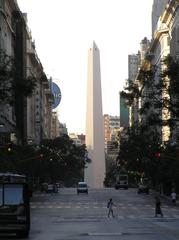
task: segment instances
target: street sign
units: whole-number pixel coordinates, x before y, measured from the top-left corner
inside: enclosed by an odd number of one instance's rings
[[[54,96],[54,102],[52,106],[53,109],[55,109],[59,104],[61,100],[61,91],[57,84],[53,82],[52,83],[52,92]]]

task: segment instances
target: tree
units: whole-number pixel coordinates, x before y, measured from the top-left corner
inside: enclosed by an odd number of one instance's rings
[[[16,70],[14,60],[15,59],[11,56],[7,55],[5,51],[1,49],[0,50],[0,104],[8,104],[13,105],[15,102],[15,96],[22,95],[25,97],[31,96],[32,93],[36,85],[36,83],[37,79],[33,76],[27,76],[29,77],[23,79],[23,81],[17,81],[18,75],[17,73],[16,75]]]
[[[53,182],[64,181],[68,185],[72,185],[83,179],[84,175],[84,169],[87,162],[90,162],[90,160],[87,156],[87,151],[85,145],[76,146],[71,139],[66,135],[64,135],[55,139],[47,139],[42,141],[41,146],[37,148],[33,146],[27,145],[23,146],[17,145],[10,143],[0,148],[0,158],[2,159],[0,162],[0,171],[7,171],[16,172],[24,174],[29,178],[30,182],[35,183],[51,181]],[[11,151],[8,150],[11,145]]]
[[[57,138],[53,140],[46,140],[42,141],[41,150],[44,153],[45,159],[51,159],[50,165],[52,174],[51,177],[53,178],[55,177],[66,182],[67,185],[70,185],[76,183],[84,177],[84,169],[86,165],[87,162],[90,162],[90,160],[87,156],[87,152],[86,147],[85,145],[76,146],[73,142],[69,137],[68,135],[64,135],[62,136]]]
[[[116,164],[112,162],[110,162],[107,170],[104,182],[104,185],[107,187],[111,187],[115,185],[115,180],[116,168]]]
[[[179,161],[177,160],[178,152],[179,137],[177,131],[179,124],[179,58],[168,55],[166,58],[161,61],[161,67],[153,66],[149,63],[142,65],[137,78],[137,81],[129,81],[129,86],[124,89],[122,96],[126,99],[126,103],[131,107],[135,101],[142,103],[138,112],[142,120],[140,123],[141,127],[147,132],[149,136],[154,136],[157,132],[161,137],[161,131],[162,127],[168,127],[170,135],[167,141],[162,142],[162,139],[159,139],[159,146],[162,145],[160,155],[155,155],[155,161],[150,163],[152,167],[151,172],[155,185],[163,185],[163,190],[168,193],[171,189],[172,184],[174,181],[177,189],[177,186],[179,170]],[[146,143],[147,146],[151,145],[150,143]],[[143,141],[141,141],[141,146],[143,145]]]
[[[144,176],[150,178],[151,178],[154,186],[156,182],[158,163],[156,156],[155,157],[156,152],[161,152],[161,146],[159,140],[158,134],[152,135],[144,129],[143,128],[138,126],[133,126],[135,127],[128,128],[125,133],[121,136],[119,153],[117,159],[117,165],[119,169],[123,169],[124,165],[127,170],[127,171],[132,173],[138,177],[140,178],[140,177]]]
[[[173,129],[178,126],[179,120],[179,67],[179,59],[176,57],[172,57],[169,55],[163,60],[162,60],[160,68],[149,63],[141,67],[137,80],[138,81],[129,81],[129,86],[125,87],[121,94],[126,100],[126,103],[131,107],[136,99],[141,101],[141,106],[138,113],[142,116],[145,116],[145,124],[149,126],[149,125],[158,126],[168,126]]]

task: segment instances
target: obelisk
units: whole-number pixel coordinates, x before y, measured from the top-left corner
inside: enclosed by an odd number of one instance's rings
[[[87,100],[86,123],[86,140],[85,140],[88,152],[88,156],[91,160],[85,169],[84,177],[85,175],[85,180],[89,186],[89,187],[94,188],[102,188],[105,176],[105,162],[104,139],[104,131],[103,122],[102,103],[101,83],[100,60],[100,55],[99,50],[97,46],[93,40],[92,47],[89,49],[88,56],[87,91]]]

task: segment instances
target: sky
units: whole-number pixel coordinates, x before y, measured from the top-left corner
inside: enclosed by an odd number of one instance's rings
[[[151,13],[153,0],[63,0],[17,0],[18,4],[22,12],[27,13],[28,25],[32,33],[32,39],[35,40],[36,50],[45,72],[48,77],[52,77],[53,81],[59,85],[62,96],[60,104],[55,110],[58,114],[59,121],[66,124],[69,133],[85,134],[86,117],[87,69],[87,65],[88,51],[94,40],[100,50],[101,77],[103,110],[103,114],[108,114],[114,116],[119,116],[119,91],[124,90],[125,82],[128,77],[128,55],[137,53],[140,48],[140,42],[145,37],[151,40]]]

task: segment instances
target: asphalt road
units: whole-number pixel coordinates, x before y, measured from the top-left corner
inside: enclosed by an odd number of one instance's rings
[[[137,194],[136,189],[118,190],[108,188],[99,190],[95,189],[89,189],[89,194],[81,194],[77,195],[75,188],[62,188],[59,193],[55,194],[38,193],[33,196],[31,203],[31,229],[29,239],[32,240],[179,240],[179,206],[172,206],[172,204],[166,200],[162,199],[162,208],[164,217],[154,217],[155,211],[154,207],[155,203],[153,194]],[[114,209],[115,218],[108,218],[107,215],[108,211],[107,206],[107,202],[109,198],[113,198],[113,200],[116,205]],[[13,236],[3,237],[3,239],[15,239],[15,237]]]

